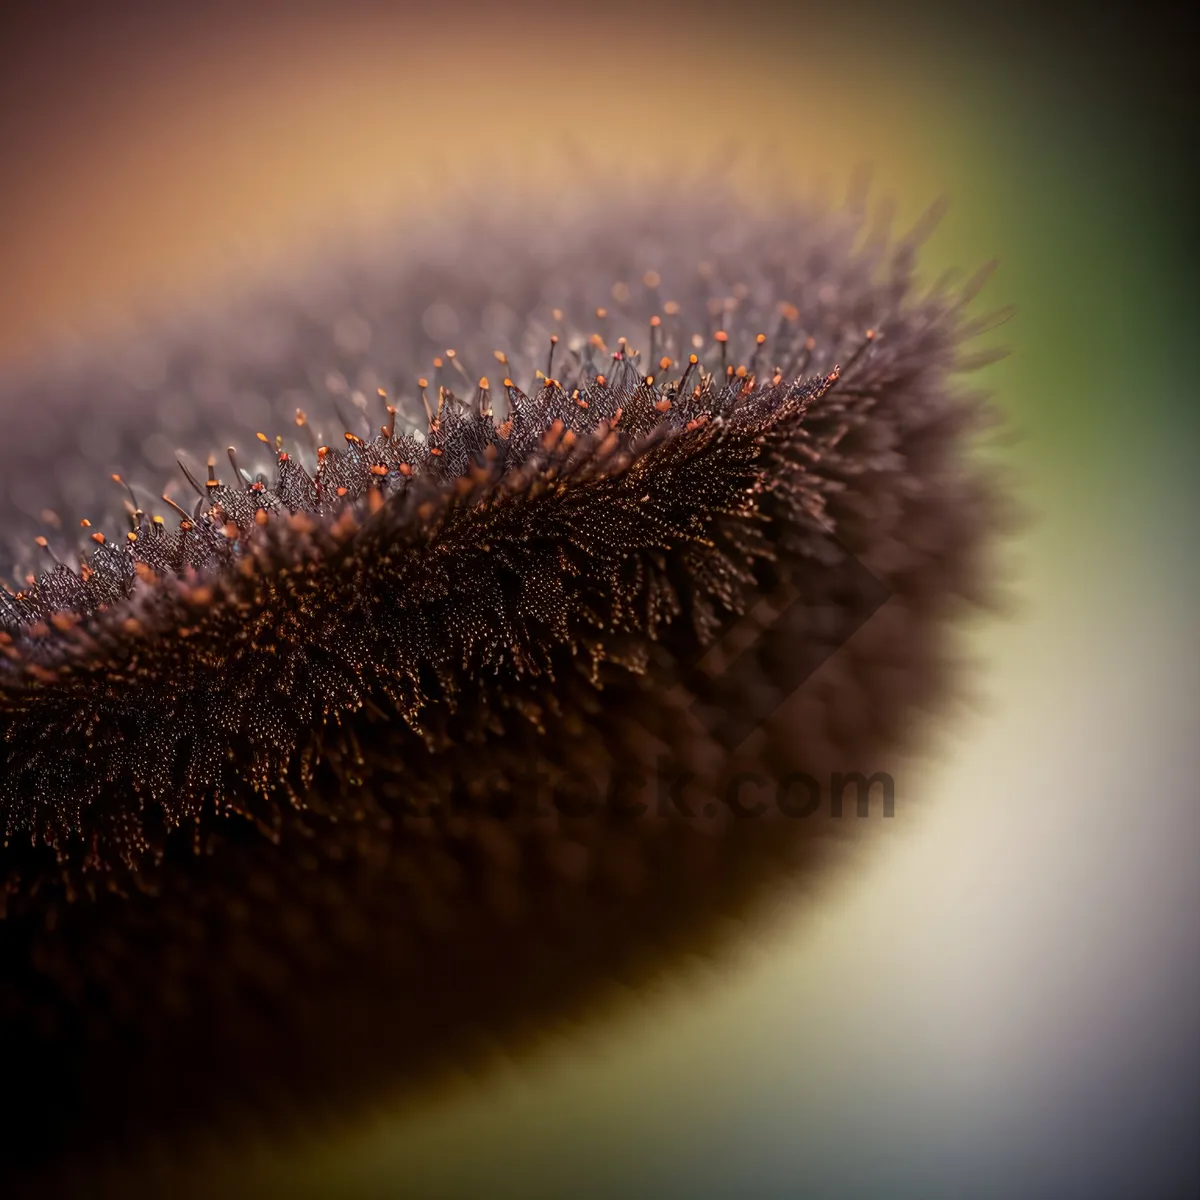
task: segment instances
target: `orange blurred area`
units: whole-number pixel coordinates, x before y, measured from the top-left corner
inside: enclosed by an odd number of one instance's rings
[[[87,330],[275,258],[324,234],[401,215],[416,202],[444,208],[465,192],[577,189],[595,179],[632,178],[647,168],[684,173],[700,162],[740,161],[746,186],[778,189],[781,179],[842,190],[857,165],[869,161],[885,184],[900,184],[915,213],[938,189],[937,146],[924,115],[928,102],[910,76],[902,92],[891,91],[870,40],[840,55],[833,34],[824,35],[819,53],[785,12],[738,24],[728,14],[667,11],[647,17],[608,8],[587,13],[457,8],[417,13],[384,6],[377,10],[154,12],[112,19],[96,13],[58,28],[43,20],[9,50],[0,133],[9,165],[0,224],[0,355],[20,354],[64,326]]]

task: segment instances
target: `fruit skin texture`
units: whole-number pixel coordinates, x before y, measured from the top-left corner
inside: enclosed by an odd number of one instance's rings
[[[528,263],[522,225],[479,216],[432,265],[413,251],[348,262],[304,303],[287,291],[254,300],[284,359],[290,347],[320,359],[314,327],[335,331],[322,385],[351,416],[335,448],[283,443],[263,437],[274,466],[262,476],[210,476],[188,521],[157,523],[140,510],[76,572],[58,564],[0,603],[0,817],[7,914],[0,922],[0,1034],[9,1050],[5,1154],[27,1158],[167,1132],[350,1111],[372,1095],[572,1018],[686,953],[710,949],[781,880],[815,881],[856,822],[821,810],[799,820],[771,802],[752,818],[743,809],[796,775],[888,771],[913,740],[916,714],[947,696],[954,675],[949,620],[986,591],[986,552],[999,510],[994,483],[971,453],[984,408],[958,385],[971,289],[917,294],[912,278],[915,242],[859,235],[855,213],[758,212],[725,196],[679,214],[651,201],[578,216]],[[154,345],[166,389],[204,369],[284,400],[297,394],[292,368],[236,348],[237,310],[202,349],[166,331]],[[145,426],[145,404],[100,361],[92,376],[129,460]],[[765,602],[771,614],[723,674],[697,669],[705,654]],[[463,387],[455,364],[482,359],[481,339],[504,329],[503,383]],[[424,390],[421,329],[457,322],[460,348]],[[2,420],[65,387],[62,372],[9,385]],[[194,401],[214,432],[237,426],[238,404]],[[429,422],[420,436],[402,430],[423,391]],[[308,407],[322,419],[324,401],[306,366]]]

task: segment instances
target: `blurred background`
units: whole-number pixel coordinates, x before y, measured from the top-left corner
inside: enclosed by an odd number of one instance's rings
[[[1200,426],[1189,359],[1196,324],[1194,134],[1184,31],[1156,12],[957,11],[932,5],[806,7],[739,5],[435,5],[15,5],[0,29],[0,358],[6,367],[54,350],[65,336],[96,336],[301,255],[326,237],[489,188],[568,189],[582,160],[611,173],[757,154],[805,186],[842,189],[860,163],[873,166],[875,194],[895,196],[902,224],[944,193],[951,209],[926,252],[928,275],[1000,259],[984,305],[1017,307],[1002,337],[1014,353],[985,374],[1010,425],[1001,451],[1031,521],[1007,551],[1010,609],[971,630],[975,699],[950,718],[892,826],[860,869],[764,930],[749,929],[736,961],[691,964],[680,983],[637,997],[618,1021],[577,1032],[403,1113],[379,1111],[348,1130],[289,1146],[251,1146],[182,1165],[160,1148],[139,1169],[182,1194],[600,1196],[1200,1195],[1200,810],[1197,443]]]

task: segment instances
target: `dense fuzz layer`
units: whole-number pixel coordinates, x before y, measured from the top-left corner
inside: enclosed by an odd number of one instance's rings
[[[322,762],[354,763],[352,714],[399,723],[398,740],[415,733],[432,750],[452,748],[451,722],[484,731],[513,709],[539,729],[567,670],[600,685],[604,663],[641,673],[651,646],[679,623],[700,648],[759,588],[758,563],[777,559],[772,533],[819,534],[820,486],[805,468],[821,451],[802,431],[805,408],[833,384],[732,377],[722,386],[693,370],[664,387],[642,377],[621,359],[615,379],[589,379],[569,394],[551,382],[532,401],[510,385],[511,414],[497,430],[489,413],[462,409],[447,395],[423,442],[384,433],[368,443],[351,434],[341,455],[320,448],[315,479],[281,449],[275,486],[207,484],[202,511],[173,534],[142,516],[124,546],[92,561],[81,577],[61,564],[8,602],[22,620],[8,636],[3,677],[7,766],[0,796],[7,838],[55,848],[59,862],[81,858],[82,878],[116,879],[162,854],[167,833],[187,823],[202,837],[209,815],[250,817],[275,832],[287,809],[309,809],[314,774]]]
[[[460,401],[446,381],[467,355],[440,352],[432,385],[414,354],[405,373],[388,366],[389,329],[355,311],[332,320],[341,355],[323,374],[356,423],[332,447],[318,444],[260,434],[276,461],[264,475],[210,473],[182,521],[147,517],[134,494],[127,534],[101,538],[80,572],[58,563],[0,599],[0,819],[9,916],[0,922],[0,1020],[30,1051],[24,1085],[90,1120],[121,1072],[117,1116],[225,1107],[232,1088],[360,1086],[369,1074],[455,1056],[469,1027],[497,1034],[565,1009],[606,979],[706,942],[713,928],[839,826],[771,811],[746,821],[734,779],[890,770],[914,711],[944,688],[946,616],[981,587],[981,548],[995,517],[991,488],[968,454],[980,407],[950,383],[968,326],[964,293],[912,294],[912,242],[852,249],[854,221],[754,215],[725,203],[669,220],[651,210],[630,212],[621,242],[600,217],[549,264],[500,271],[469,239],[422,295],[394,261],[352,278],[362,297],[378,296],[392,277],[426,330],[454,325],[469,345],[506,322],[509,345],[493,348],[504,390],[481,379]],[[647,258],[630,284],[602,276],[608,304],[597,304],[595,258],[617,261],[631,244]],[[155,350],[165,380],[195,366],[193,349],[166,341]],[[275,369],[214,351],[213,368],[262,380]],[[422,396],[428,429],[405,435],[397,420]],[[705,656],[729,642],[736,669],[715,670]],[[509,376],[530,377],[536,341],[545,355],[528,395]],[[144,427],[114,400],[120,430]],[[561,278],[561,309],[543,302]],[[167,1083],[156,1056],[177,1064]]]

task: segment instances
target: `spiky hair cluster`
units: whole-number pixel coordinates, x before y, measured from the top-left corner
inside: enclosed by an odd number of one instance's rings
[[[256,337],[237,343],[245,311],[204,335],[160,333],[144,342],[133,383],[95,354],[78,368],[110,417],[128,498],[126,527],[95,531],[78,567],[51,535],[37,540],[52,559],[0,595],[0,1026],[14,1129],[26,1148],[223,1115],[250,1096],[345,1098],[456,1058],[474,1036],[499,1037],[576,1008],[607,978],[633,978],[712,937],[716,917],[739,911],[787,868],[809,863],[836,826],[759,807],[750,821],[728,779],[889,770],[921,708],[946,688],[947,616],[980,594],[996,497],[970,450],[982,406],[953,382],[974,331],[964,309],[974,289],[915,291],[916,240],[865,239],[855,213],[755,212],[723,196],[684,214],[637,203],[560,223],[548,250],[521,225],[462,223],[434,267],[412,248],[353,263],[315,289],[255,298]],[[182,473],[194,495],[154,515],[147,486],[162,469],[147,412],[190,391],[194,423],[239,434],[263,461]],[[38,421],[71,391],[63,371],[10,386],[0,421]],[[735,674],[696,669],[758,611]],[[292,434],[243,427],[244,410],[293,417]],[[57,524],[86,484],[36,498]],[[431,340],[453,328],[458,352]]]

